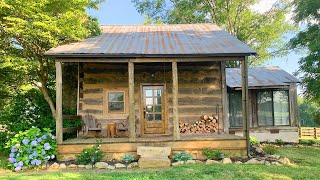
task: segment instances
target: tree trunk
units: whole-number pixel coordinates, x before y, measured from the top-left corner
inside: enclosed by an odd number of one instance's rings
[[[41,82],[41,84],[42,84],[40,89],[41,89],[42,92],[45,99],[49,105],[50,107],[51,112],[53,117],[56,118],[56,111],[54,103],[49,94],[49,91],[45,83],[46,82]]]

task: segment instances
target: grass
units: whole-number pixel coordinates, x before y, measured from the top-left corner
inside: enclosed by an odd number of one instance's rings
[[[281,147],[277,154],[288,157],[289,159],[294,161],[297,165],[289,166],[275,166],[253,165],[242,165],[230,164],[226,165],[222,164],[206,165],[185,165],[166,169],[148,170],[135,169],[135,170],[110,171],[96,170],[69,171],[47,172],[17,173],[13,173],[0,175],[0,179],[68,179],[136,179],[159,179],[163,180],[168,179],[319,179],[320,175],[320,147],[302,147],[298,148],[292,147]]]

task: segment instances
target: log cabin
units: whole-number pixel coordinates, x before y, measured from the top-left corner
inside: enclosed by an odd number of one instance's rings
[[[55,57],[56,73],[56,133],[59,155],[56,157],[60,160],[72,159],[86,147],[92,146],[98,139],[102,139],[102,149],[108,154],[107,159],[119,158],[126,153],[136,155],[137,146],[170,146],[173,152],[186,151],[192,154],[194,158],[202,159],[202,148],[220,149],[230,155],[239,156],[245,156],[249,154],[249,128],[248,73],[248,57],[257,53],[238,39],[214,24],[180,24],[178,25],[146,25],[122,26],[116,25],[102,26],[102,35],[86,39],[82,41],[53,48],[46,52],[46,56]],[[102,132],[90,132],[88,137],[84,138],[80,136],[73,139],[63,140],[63,134],[67,128],[63,127],[63,87],[62,77],[63,67],[68,64],[76,64],[78,73],[77,84],[77,114],[83,118],[90,116],[94,118],[100,126]],[[241,71],[240,75],[242,92],[242,136],[229,133],[227,113],[227,107],[226,64],[230,61],[238,61],[241,65]],[[120,135],[120,133],[113,136],[114,126],[127,127],[128,132]]]
[[[293,142],[297,143],[299,140],[298,127],[299,119],[298,121],[297,88],[297,83],[300,83],[300,80],[278,67],[274,66],[270,66],[268,67],[263,67],[249,68],[248,71],[249,117],[250,125],[250,136],[255,137],[260,141],[264,141],[275,142],[277,139],[286,142]],[[228,120],[225,122],[229,123],[229,134],[233,134],[242,135],[242,119],[241,96],[241,68],[226,68],[226,79],[228,95]]]

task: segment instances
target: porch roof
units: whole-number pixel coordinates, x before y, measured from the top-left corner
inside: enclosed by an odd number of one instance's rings
[[[45,55],[57,57],[133,57],[131,58],[140,57],[203,57],[226,56],[248,56],[257,52],[233,36],[214,24],[177,24],[175,25],[112,25],[102,26],[103,33],[100,36],[89,38],[79,42],[59,46],[51,49],[45,53]]]
[[[248,81],[249,89],[252,89],[260,87],[270,88],[278,86],[286,86],[290,85],[287,83],[298,83],[301,81],[295,77],[277,66],[269,66],[267,67],[263,67],[249,68],[248,71]],[[226,83],[228,87],[233,88],[241,88],[242,86],[241,72],[241,68],[226,68]]]

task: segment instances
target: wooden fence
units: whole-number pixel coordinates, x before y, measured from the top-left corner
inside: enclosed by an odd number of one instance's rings
[[[299,135],[300,139],[320,139],[320,128],[318,127],[300,127],[299,130]]]

